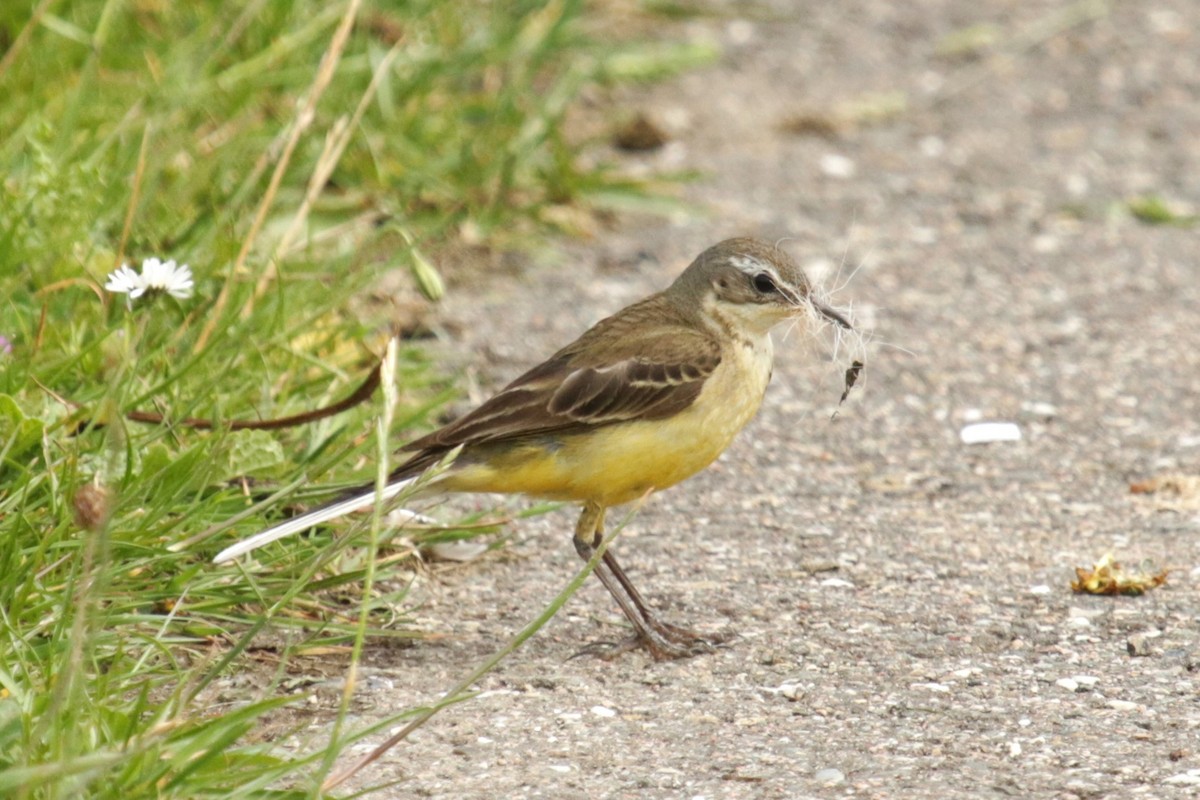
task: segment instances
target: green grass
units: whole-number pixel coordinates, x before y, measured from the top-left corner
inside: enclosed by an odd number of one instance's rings
[[[618,45],[585,36],[580,2],[364,2],[339,42],[350,4],[316,0],[170,3],[153,0],[35,0],[0,4],[0,362],[0,795],[21,798],[306,797],[352,731],[303,757],[282,753],[260,734],[294,698],[279,688],[288,663],[307,650],[424,634],[405,622],[405,587],[375,569],[363,536],[301,538],[265,551],[258,572],[209,563],[218,547],[284,513],[283,503],[258,503],[274,493],[304,503],[317,495],[307,488],[369,479],[381,438],[400,442],[454,393],[450,382],[431,367],[417,341],[400,346],[390,429],[375,431],[381,399],[311,426],[268,433],[130,423],[122,415],[134,409],[221,420],[281,417],[325,404],[348,393],[383,351],[393,309],[367,292],[384,272],[405,268],[428,296],[441,292],[440,274],[425,256],[464,231],[495,247],[533,241],[569,209],[639,203],[645,188],[601,167],[578,168],[561,122],[571,102],[589,83],[660,75],[712,56],[702,48]],[[101,288],[113,268],[152,256],[189,264],[196,277],[193,298],[143,297],[131,305]],[[257,689],[227,698],[219,682],[244,666],[248,646],[269,630],[280,662]]]

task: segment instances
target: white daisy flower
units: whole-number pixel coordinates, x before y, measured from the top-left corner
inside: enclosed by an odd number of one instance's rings
[[[156,258],[148,258],[143,261],[140,275],[127,264],[110,274],[104,288],[110,292],[127,294],[131,301],[145,294],[166,293],[183,301],[191,296],[194,286],[191,270],[187,265],[177,265],[174,260],[162,261]]]

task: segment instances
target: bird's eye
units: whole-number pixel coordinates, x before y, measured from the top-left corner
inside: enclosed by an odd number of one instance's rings
[[[774,281],[770,275],[765,273],[759,273],[752,278],[752,282],[755,290],[762,294],[770,294],[777,291],[777,287]]]

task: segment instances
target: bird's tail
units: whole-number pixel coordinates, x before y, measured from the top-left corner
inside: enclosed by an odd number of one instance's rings
[[[376,502],[375,484],[368,484],[313,510],[287,520],[227,547],[213,558],[215,564],[229,561],[275,541],[303,531],[322,523],[371,506]],[[382,501],[386,502],[408,489],[419,478],[411,477],[389,483],[382,492]]]

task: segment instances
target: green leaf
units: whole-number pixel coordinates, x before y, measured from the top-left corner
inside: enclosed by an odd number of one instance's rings
[[[0,453],[5,453],[9,458],[21,455],[41,441],[45,426],[40,420],[28,417],[10,395],[0,393]]]
[[[260,430],[233,431],[226,439],[225,443],[227,448],[225,464],[218,474],[219,480],[226,480],[238,477],[263,473],[285,463],[287,459],[281,445],[269,432]]]
[[[1130,199],[1127,204],[1130,213],[1141,222],[1154,225],[1172,225],[1186,227],[1193,225],[1197,222],[1197,216],[1181,212],[1162,198],[1154,195],[1148,195]]]

